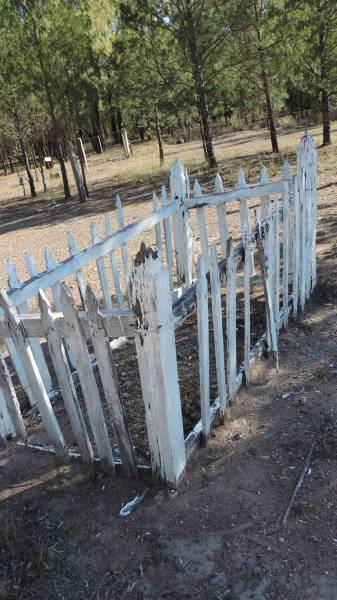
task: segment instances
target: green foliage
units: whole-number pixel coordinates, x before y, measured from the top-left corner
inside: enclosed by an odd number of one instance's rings
[[[85,138],[100,131],[103,124],[113,130],[125,126],[133,132],[141,125],[153,136],[159,123],[163,133],[174,132],[182,122],[202,123],[206,137],[208,123],[217,118],[232,115],[232,125],[238,128],[277,116],[287,107],[296,110],[319,104],[321,95],[325,92],[325,100],[334,101],[337,91],[337,13],[336,0],[191,0],[0,0],[0,145],[10,139],[15,146],[19,135],[27,145],[56,134],[64,139],[75,137],[81,129]]]

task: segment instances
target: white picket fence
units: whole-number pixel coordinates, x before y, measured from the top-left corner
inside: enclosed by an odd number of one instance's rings
[[[153,476],[176,486],[191,452],[201,440],[206,444],[212,425],[223,418],[242,383],[249,382],[252,365],[266,348],[274,355],[276,367],[278,362],[277,344],[280,329],[288,327],[288,317],[302,310],[316,283],[316,223],[317,157],[313,139],[306,133],[298,149],[297,176],[292,176],[286,162],[279,180],[269,181],[266,169],[262,168],[260,183],[250,187],[240,169],[235,190],[224,191],[220,176],[216,175],[214,194],[203,194],[197,181],[191,196],[188,175],[181,162],[176,160],[171,170],[169,202],[164,186],[161,191],[161,207],[156,194],[153,195],[153,213],[135,222],[125,226],[120,197],[116,202],[118,229],[113,231],[110,216],[105,217],[105,238],[100,240],[96,227],[92,224],[92,245],[77,252],[74,238],[68,233],[69,258],[57,264],[48,248],[45,253],[46,270],[40,274],[31,255],[25,257],[30,279],[20,283],[13,262],[8,261],[9,289],[0,293],[0,337],[9,355],[0,354],[0,437],[16,436],[30,447],[29,437],[12,381],[12,367],[32,407],[36,404],[52,446],[34,445],[56,453],[60,457],[77,456],[90,464],[98,457],[106,469],[113,473],[121,464],[127,476],[138,476],[139,472],[151,468],[136,456],[123,408],[114,361],[114,351],[129,339],[134,339],[139,369]],[[184,440],[183,421],[174,331],[196,310],[197,318],[200,390],[200,420]],[[251,345],[251,297],[257,285],[262,286],[266,313],[266,331],[255,345]],[[51,400],[59,391],[78,447],[68,448]],[[143,244],[131,267],[126,243],[149,229],[153,230],[156,252]],[[237,365],[237,294],[243,290],[244,318],[243,365]],[[86,283],[82,269],[91,262],[96,262],[104,309]],[[232,202],[239,208],[242,240],[234,246],[228,226],[227,207]],[[206,206],[215,205],[218,219],[220,256],[215,245],[209,245]],[[209,316],[212,320],[218,396],[210,398],[210,363]],[[190,212],[196,209],[202,255],[195,257]],[[77,309],[66,279],[75,274],[84,309]],[[86,407],[80,404],[74,382],[75,376],[79,378]],[[118,448],[114,447],[108,433],[107,418],[112,423]],[[38,298],[39,312],[30,313],[28,301]],[[121,248],[123,272],[118,269],[115,251]],[[93,368],[98,365],[103,391],[99,389]],[[102,392],[109,410],[109,417],[102,412]],[[43,290],[51,290],[52,308]],[[222,313],[222,294],[225,298],[225,318]],[[126,294],[122,293],[124,279],[127,283]],[[109,257],[111,274],[104,258]],[[257,207],[252,215],[252,199]],[[51,376],[51,364],[56,377]]]

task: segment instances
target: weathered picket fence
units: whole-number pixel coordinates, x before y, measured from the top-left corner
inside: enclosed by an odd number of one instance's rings
[[[0,339],[6,349],[0,356],[0,437],[17,436],[24,444],[56,453],[62,459],[73,456],[89,464],[97,459],[112,473],[122,465],[125,475],[138,477],[140,472],[152,469],[152,475],[171,485],[177,484],[190,454],[201,440],[206,444],[212,424],[223,419],[240,386],[249,382],[252,365],[265,349],[273,353],[276,366],[279,329],[288,327],[288,318],[302,309],[316,283],[316,215],[317,159],[314,141],[306,133],[299,146],[296,176],[292,176],[287,162],[279,179],[270,182],[266,169],[262,169],[260,183],[249,187],[240,169],[236,189],[225,192],[219,174],[215,179],[215,193],[203,194],[197,181],[192,196],[187,173],[180,161],[176,161],[171,170],[169,202],[164,186],[161,191],[161,208],[157,196],[153,194],[153,213],[125,227],[120,197],[116,203],[118,228],[113,232],[109,214],[105,218],[105,238],[100,240],[96,227],[92,226],[92,244],[78,252],[73,237],[68,234],[69,258],[57,263],[47,248],[45,253],[46,271],[39,273],[31,255],[25,254],[30,279],[20,283],[13,262],[8,261],[9,289],[0,292]],[[130,339],[135,343],[142,391],[151,464],[137,458],[123,408],[114,360],[114,350]],[[200,419],[184,439],[183,419],[178,375],[175,332],[186,319],[196,311],[197,318],[200,392]],[[15,374],[32,407],[37,406],[50,444],[31,444],[12,379]],[[266,331],[252,347],[251,341],[251,301],[253,290],[258,285],[263,288]],[[143,244],[131,267],[126,243],[150,229],[154,232],[155,251]],[[243,364],[237,365],[237,291],[242,289],[244,310]],[[234,246],[228,226],[227,207],[231,202],[240,209],[241,241]],[[219,231],[219,250],[208,242],[206,206],[216,206]],[[82,269],[91,262],[96,262],[102,293],[101,303],[85,280]],[[76,447],[69,447],[56,412],[61,403],[64,407]],[[215,351],[218,396],[210,399],[210,342]],[[197,213],[201,253],[195,262],[190,214],[195,209]],[[77,308],[66,279],[75,276],[83,307]],[[84,403],[79,401],[75,378],[80,380]],[[121,249],[123,278],[117,264],[116,252]],[[39,311],[30,312],[29,302],[38,299]],[[209,317],[212,321],[213,339],[209,341]],[[112,423],[114,434],[111,440],[107,420]],[[94,366],[99,371],[101,387],[95,375]],[[102,407],[102,395],[108,410],[107,414]],[[43,289],[52,294],[50,302]],[[225,297],[224,318],[221,305]]]

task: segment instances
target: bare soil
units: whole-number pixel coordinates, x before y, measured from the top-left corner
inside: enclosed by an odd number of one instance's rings
[[[318,240],[319,244],[319,280],[316,290],[303,315],[280,336],[280,370],[277,374],[266,360],[257,364],[250,387],[240,392],[224,426],[216,429],[207,449],[201,449],[192,457],[178,492],[151,488],[141,505],[127,518],[119,517],[119,508],[145,486],[97,474],[85,473],[78,462],[60,466],[53,456],[31,452],[11,441],[0,453],[0,599],[105,599],[156,600],[160,598],[234,600],[337,600],[337,469],[337,407],[336,403],[337,357],[336,194],[337,178],[334,172],[328,171],[320,175]],[[286,526],[282,527],[282,519],[313,440],[315,445],[308,475],[297,497]],[[197,383],[191,379],[187,392],[193,397]],[[24,216],[17,207],[18,224]],[[45,213],[38,227],[43,230]]]

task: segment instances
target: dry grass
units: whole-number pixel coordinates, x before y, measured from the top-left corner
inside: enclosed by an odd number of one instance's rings
[[[124,210],[125,223],[129,223],[147,214],[151,209],[151,197],[154,190],[159,191],[162,183],[169,184],[169,168],[175,158],[180,157],[189,170],[191,183],[196,176],[201,180],[203,190],[209,191],[213,189],[214,175],[205,164],[201,143],[195,141],[182,145],[166,145],[166,162],[161,168],[158,163],[156,144],[152,142],[134,146],[134,156],[128,160],[118,160],[118,149],[109,150],[102,155],[93,155],[89,157],[88,185],[90,190],[90,201],[84,205],[79,204],[73,187],[74,200],[64,203],[60,179],[48,182],[50,188],[47,193],[39,192],[38,199],[22,198],[22,191],[16,174],[1,178],[0,201],[3,217],[1,228],[0,253],[2,264],[10,257],[17,266],[20,277],[24,280],[28,278],[22,254],[27,251],[32,253],[39,269],[44,270],[43,250],[46,245],[52,250],[57,260],[63,260],[68,256],[66,234],[68,230],[72,231],[80,248],[90,244],[90,221],[97,220],[99,233],[104,234],[103,222],[104,212],[114,210],[114,199],[116,192],[121,194]],[[266,164],[271,179],[279,174],[285,157],[294,167],[296,158],[295,150],[304,131],[280,132],[279,140],[281,155],[271,154],[268,134],[265,130],[225,134],[215,140],[215,148],[225,189],[234,185],[237,169],[242,166],[249,182],[257,181],[261,165]],[[330,147],[319,149],[319,168],[321,173],[337,170],[336,145]],[[207,213],[210,241],[218,242],[217,222],[215,208],[209,207]],[[128,244],[130,256],[135,256],[142,239],[148,244],[154,244],[153,232],[146,232]],[[99,286],[96,265],[89,265],[84,272],[98,292]],[[229,218],[232,236],[238,232],[238,214],[234,211]],[[200,249],[194,211],[192,212],[192,224],[195,232],[196,252]],[[320,141],[320,128],[314,128],[311,131],[318,145]],[[0,275],[0,284],[7,287],[6,272],[3,268]]]

